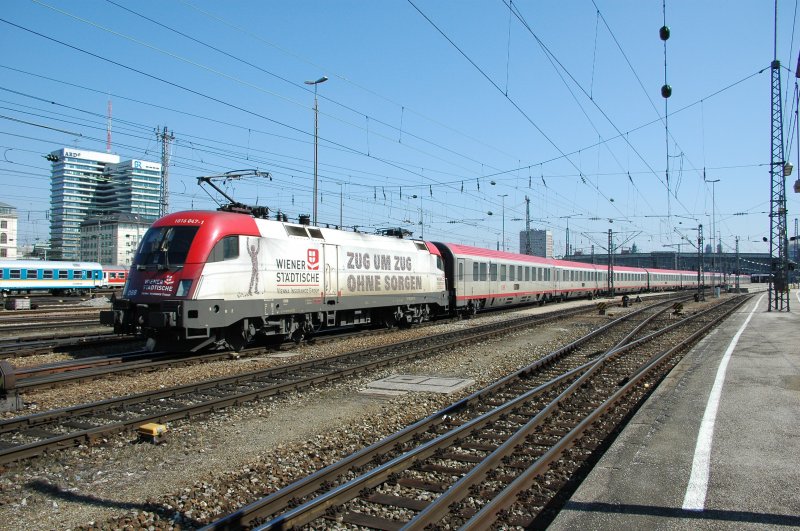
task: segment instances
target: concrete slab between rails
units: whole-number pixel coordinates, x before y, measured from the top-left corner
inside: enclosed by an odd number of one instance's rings
[[[548,529],[555,530],[590,529],[773,529],[777,527],[800,526],[800,426],[797,420],[800,402],[800,299],[793,291],[790,302],[793,312],[767,312],[767,296],[757,295],[691,350],[652,394],[572,496]],[[704,496],[697,505],[696,491],[698,463],[703,461],[702,447],[708,450]],[[711,424],[708,405],[715,382],[722,382],[716,414]],[[726,352],[730,352],[724,377],[719,370]],[[732,345],[738,331],[742,331],[737,343]],[[742,328],[752,311],[751,321]],[[693,476],[693,489],[688,487]]]
[[[268,355],[267,358],[275,358],[279,359],[297,357],[295,356],[301,355],[297,352],[293,352],[289,351],[290,352],[284,352],[272,354]],[[252,358],[255,359],[257,358]]]
[[[474,384],[474,380],[458,378],[446,378],[434,376],[418,375],[393,375],[386,378],[367,384],[367,388],[364,392],[376,391],[400,391],[429,392],[445,394],[449,394],[460,390]]]

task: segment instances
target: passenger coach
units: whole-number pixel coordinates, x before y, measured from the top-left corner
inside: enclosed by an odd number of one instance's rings
[[[102,267],[99,263],[90,262],[43,261],[35,260],[15,260],[11,261],[0,261],[0,286],[3,296],[15,293],[49,292],[55,295],[70,294],[85,294],[97,288],[102,283]]]

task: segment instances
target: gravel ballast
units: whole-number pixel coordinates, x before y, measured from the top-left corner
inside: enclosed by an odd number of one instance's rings
[[[0,520],[17,529],[186,529],[199,527],[386,436],[529,363],[612,318],[608,315],[565,319],[474,346],[459,348],[441,355],[332,384],[249,403],[206,416],[170,424],[166,443],[159,445],[138,442],[135,434],[126,433],[109,438],[98,445],[71,449],[3,468],[0,477]],[[23,414],[225,375],[371,346],[378,342],[394,342],[466,326],[476,326],[493,319],[509,319],[505,314],[394,334],[360,337],[318,346],[305,345],[295,348],[297,356],[285,359],[263,356],[256,359],[236,360],[179,368],[133,377],[119,377],[41,392],[25,399],[30,400]],[[474,379],[475,385],[455,394],[411,393],[392,398],[361,393],[368,383],[393,374],[413,374]]]

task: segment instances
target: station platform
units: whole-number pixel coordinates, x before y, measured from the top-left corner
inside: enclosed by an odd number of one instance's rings
[[[759,293],[693,348],[646,401],[550,525],[552,530],[597,529],[767,529],[800,526],[800,292],[792,291],[790,301],[791,312],[767,312],[767,292]]]

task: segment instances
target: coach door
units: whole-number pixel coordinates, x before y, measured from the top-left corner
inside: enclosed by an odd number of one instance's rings
[[[323,244],[323,250],[324,270],[323,275],[325,302],[331,301],[338,302],[338,275],[338,246],[330,244]]]
[[[458,295],[466,295],[466,275],[467,273],[466,268],[465,259],[458,257],[456,266],[454,287]]]

